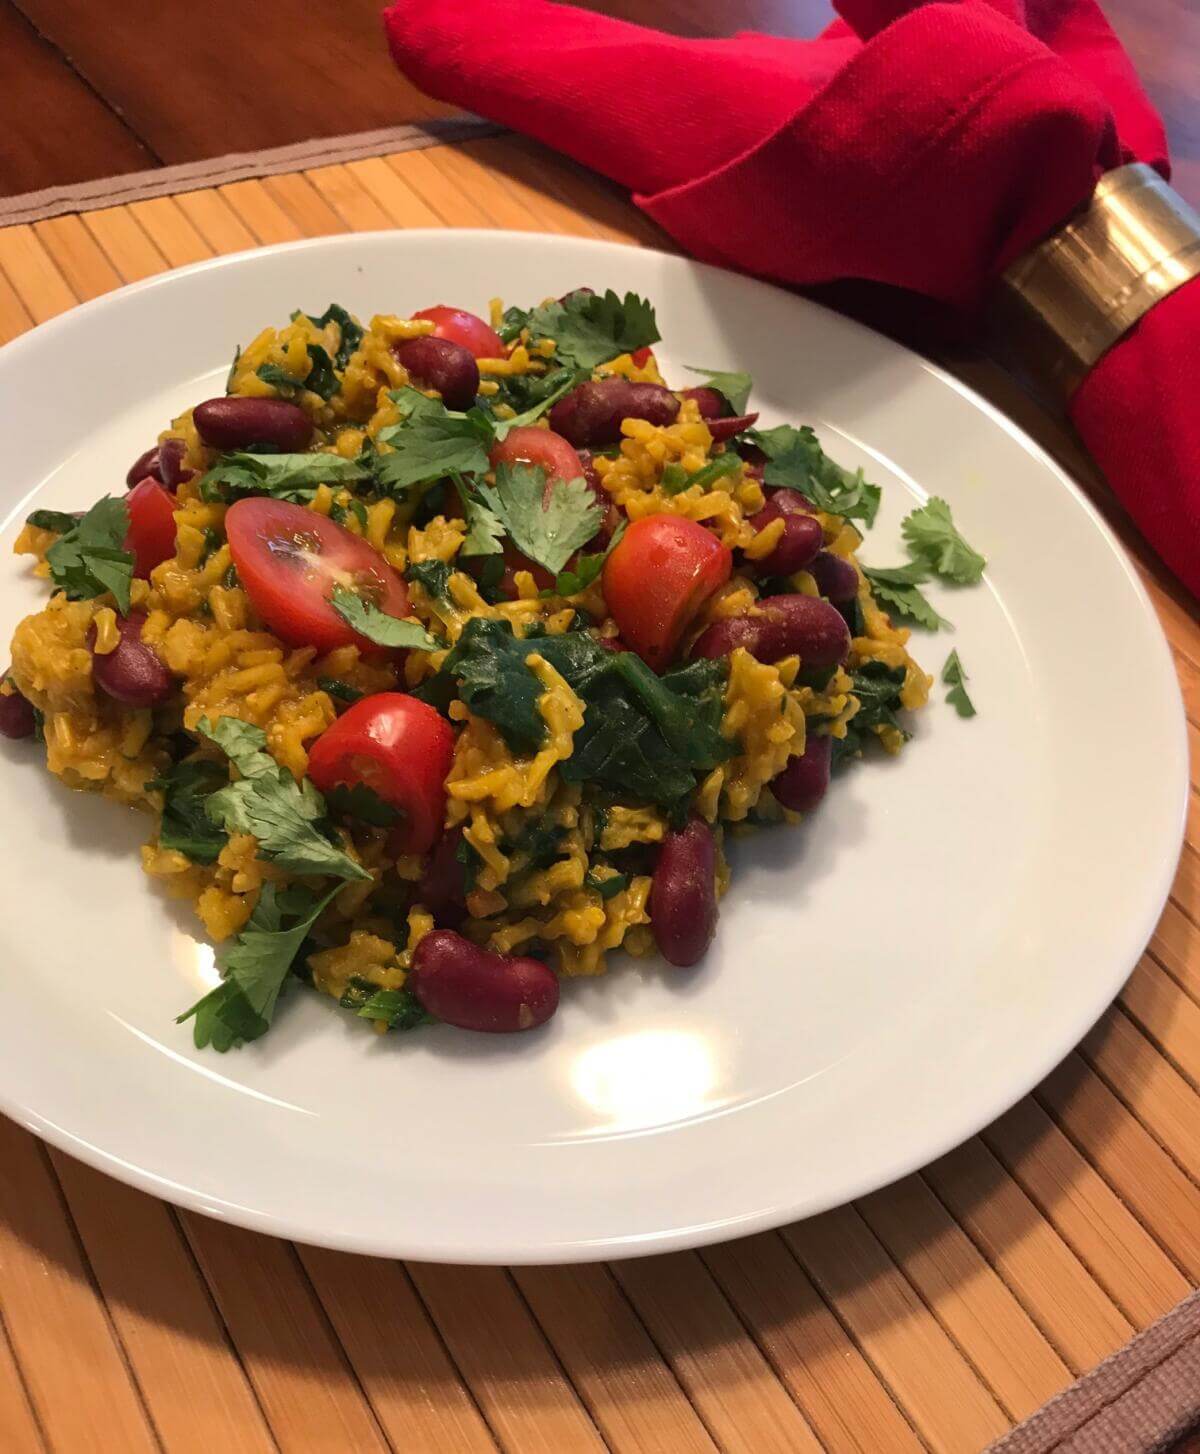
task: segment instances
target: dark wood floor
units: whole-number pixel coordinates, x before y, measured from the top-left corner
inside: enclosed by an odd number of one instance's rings
[[[382,0],[208,0],[126,0],[112,8],[93,0],[0,0],[0,195],[170,163],[181,162],[445,114],[445,109],[413,89],[393,68],[384,46],[379,16]],[[1105,7],[1167,121],[1177,161],[1177,185],[1200,204],[1200,4],[1195,0],[1105,0]],[[655,0],[655,23],[684,34],[718,35],[749,28],[790,36],[812,35],[832,14],[826,0]],[[652,11],[642,0],[589,0],[593,8],[632,18]]]

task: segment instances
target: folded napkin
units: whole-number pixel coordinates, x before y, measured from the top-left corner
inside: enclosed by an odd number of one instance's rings
[[[722,40],[684,39],[544,0],[399,0],[384,15],[393,57],[418,87],[545,141],[633,190],[635,202],[698,258],[800,287],[853,279],[899,287],[974,318],[1002,270],[1085,202],[1100,174],[1135,159],[1167,172],[1166,137],[1128,59],[1093,0],[839,0],[840,19],[811,41],[744,33]],[[1200,282],[1194,281],[1154,308],[1093,370],[1072,399],[1071,416],[1114,489],[1152,544],[1190,589],[1200,594],[1200,417],[1192,381],[1200,351]]]

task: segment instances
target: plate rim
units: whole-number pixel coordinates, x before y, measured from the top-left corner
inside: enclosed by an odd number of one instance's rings
[[[0,346],[0,363],[8,364],[29,348],[73,327],[76,319],[119,307],[127,297],[174,285],[178,279],[290,253],[344,249],[411,238],[550,239],[556,248],[629,253],[775,291],[831,317],[851,332],[887,342],[1009,435],[1039,465],[1049,470],[1083,512],[1109,551],[1148,622],[1172,702],[1163,702],[1164,716],[1173,716],[1173,753],[1180,783],[1175,828],[1151,893],[1147,879],[1147,922],[1130,927],[1112,961],[1121,967],[1076,1001],[1080,1006],[1048,1055],[1038,1057],[1037,1073],[1009,1079],[1010,1088],[987,1098],[989,1107],[982,1119],[978,1106],[941,1121],[939,1135],[910,1135],[905,1155],[848,1183],[849,1189],[799,1202],[770,1206],[710,1224],[538,1246],[492,1238],[468,1251],[457,1243],[439,1245],[435,1235],[416,1242],[325,1229],[306,1220],[233,1203],[126,1160],[57,1124],[11,1093],[0,1077],[0,1110],[31,1133],[95,1169],[168,1202],[258,1232],[307,1244],[368,1255],[476,1265],[545,1265],[653,1255],[699,1247],[768,1230],[842,1206],[920,1169],[977,1133],[1025,1096],[1073,1049],[1111,1005],[1148,944],[1174,878],[1185,835],[1190,791],[1186,713],[1170,644],[1149,593],[1127,549],[1079,483],[1024,428],[970,385],[913,349],[866,324],[779,285],[682,255],[607,239],[488,228],[423,228],[343,233],[264,245],[208,258],[132,282],[73,306]],[[14,514],[30,492],[16,497]]]

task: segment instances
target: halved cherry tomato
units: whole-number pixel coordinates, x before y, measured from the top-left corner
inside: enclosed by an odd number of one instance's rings
[[[583,477],[585,473],[580,457],[572,445],[562,436],[549,429],[532,426],[522,426],[510,430],[503,441],[492,448],[489,458],[493,467],[503,463],[527,463],[540,466],[545,470],[548,487],[555,479],[568,480]]]
[[[604,565],[603,594],[624,641],[656,671],[662,671],[670,662],[687,627],[707,598],[730,578],[732,553],[701,525],[684,517],[665,513],[645,517],[631,524]]]
[[[176,526],[174,516],[177,505],[172,494],[153,478],[147,477],[131,489],[125,498],[129,516],[129,523],[124,542],[124,549],[132,552],[135,558],[134,576],[146,580],[155,567],[174,556],[176,549]]]
[[[274,633],[291,646],[315,646],[322,653],[350,643],[378,652],[346,623],[329,602],[335,586],[343,585],[388,614],[402,619],[411,613],[406,583],[371,545],[326,517],[296,504],[260,496],[238,501],[227,510],[225,525],[234,565],[254,607]]]
[[[633,351],[630,356],[634,365],[639,368],[644,368],[646,364],[654,355],[652,347],[646,346]]]
[[[308,775],[317,788],[326,793],[336,786],[364,785],[402,815],[402,821],[393,829],[390,842],[394,852],[419,854],[428,851],[442,833],[446,794],[445,781],[451,765],[455,740],[453,730],[435,709],[403,692],[370,695],[355,703],[315,741],[309,752]]]
[[[433,335],[461,345],[466,348],[477,358],[501,358],[507,356],[507,349],[497,333],[481,318],[467,311],[444,305],[435,305],[412,314],[413,319],[432,321],[435,325]]]

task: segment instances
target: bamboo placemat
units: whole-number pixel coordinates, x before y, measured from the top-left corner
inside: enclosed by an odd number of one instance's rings
[[[804,1451],[975,1454],[1178,1303],[1200,1277],[1200,801],[1194,792],[1186,846],[1168,907],[1124,993],[1079,1049],[1010,1113],[930,1168],[854,1205],[783,1230],[696,1252],[608,1265],[508,1270],[393,1263],[289,1245],[177,1209],[107,1179],[0,1119],[0,1450],[196,1451],[546,1451]],[[398,226],[493,226],[663,244],[663,238],[608,186],[518,139],[507,137],[311,169],[0,229],[0,340],[123,283],[212,255],[311,235]],[[1200,782],[1200,626],[1154,563],[1139,562],[1174,651],[1189,714],[1194,788]],[[1040,439],[1086,472],[1069,438],[1007,394]],[[1003,391],[1000,375],[976,368],[972,382]]]

